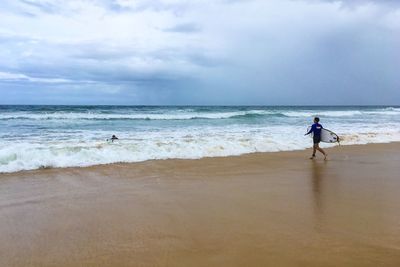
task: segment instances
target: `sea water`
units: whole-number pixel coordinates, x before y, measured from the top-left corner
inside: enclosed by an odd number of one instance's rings
[[[167,106],[0,106],[0,172],[12,172],[42,168],[84,166],[122,162],[137,162],[158,159],[196,159],[204,157],[215,157],[235,155],[256,152],[267,152],[297,150],[308,148],[312,145],[312,140],[304,135],[307,128],[312,122],[314,116],[319,116],[324,127],[335,132],[341,137],[342,145],[391,142],[400,140],[400,107],[369,106],[365,107],[313,107],[223,106],[187,106],[183,107]],[[120,139],[114,142],[106,141],[114,134]]]

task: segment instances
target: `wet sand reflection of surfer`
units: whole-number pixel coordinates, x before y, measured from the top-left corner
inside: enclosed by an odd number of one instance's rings
[[[328,162],[319,162],[311,161],[311,180],[312,192],[315,220],[315,227],[320,230],[325,223],[324,220],[324,215],[325,211],[323,206],[324,198],[326,198],[326,192],[323,191],[323,182],[326,177],[325,173],[325,169]]]

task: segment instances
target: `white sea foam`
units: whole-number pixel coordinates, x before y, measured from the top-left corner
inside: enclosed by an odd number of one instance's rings
[[[311,140],[303,136],[304,128],[300,126],[261,126],[248,129],[238,126],[228,129],[221,127],[211,127],[171,130],[160,132],[156,131],[147,133],[117,132],[120,140],[114,143],[103,141],[112,134],[106,131],[95,133],[91,131],[84,132],[79,135],[71,134],[70,138],[60,138],[57,133],[49,136],[35,137],[22,141],[10,141],[2,142],[0,146],[0,172],[11,172],[51,167],[79,167],[120,162],[138,162],[147,160],[176,158],[183,159],[196,159],[206,157],[217,157],[235,155],[256,152],[269,152],[305,149],[311,146]],[[361,132],[356,132],[351,128],[342,128],[337,126],[338,133],[342,138],[342,144],[346,145],[400,141],[400,132],[399,128],[389,130],[376,127],[365,129]]]
[[[263,108],[223,107],[195,108],[148,107],[140,108],[103,108],[46,107],[35,109],[14,107],[8,108],[0,107],[0,172],[11,172],[49,167],[63,167],[86,166],[119,162],[138,162],[147,160],[176,158],[191,159],[236,155],[255,152],[268,152],[304,149],[311,146],[311,140],[303,135],[313,116],[320,116],[325,127],[339,134],[344,145],[400,141],[400,107],[376,108],[281,108],[277,107]],[[115,133],[121,140],[110,144],[105,140]]]

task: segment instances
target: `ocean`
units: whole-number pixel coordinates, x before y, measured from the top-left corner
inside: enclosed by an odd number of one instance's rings
[[[376,143],[400,141],[400,106],[368,106],[364,107],[354,106],[311,107],[303,106],[178,106],[0,106],[0,172],[4,173],[43,168],[85,166],[123,162],[136,162],[159,159],[196,159],[204,157],[218,157],[257,152],[268,152],[298,150],[311,147],[312,139],[303,135],[315,116],[319,116],[324,127],[337,133],[342,139],[341,145]],[[114,142],[106,141],[114,134],[120,139]],[[333,145],[324,143],[325,148]]]

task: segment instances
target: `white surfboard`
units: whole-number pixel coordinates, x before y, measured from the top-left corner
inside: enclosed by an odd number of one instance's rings
[[[321,131],[321,142],[331,143],[335,143],[340,141],[340,139],[338,135],[331,131],[323,128]],[[309,128],[308,126],[307,132],[311,129],[311,125]],[[313,137],[313,133],[311,133],[310,136]]]

